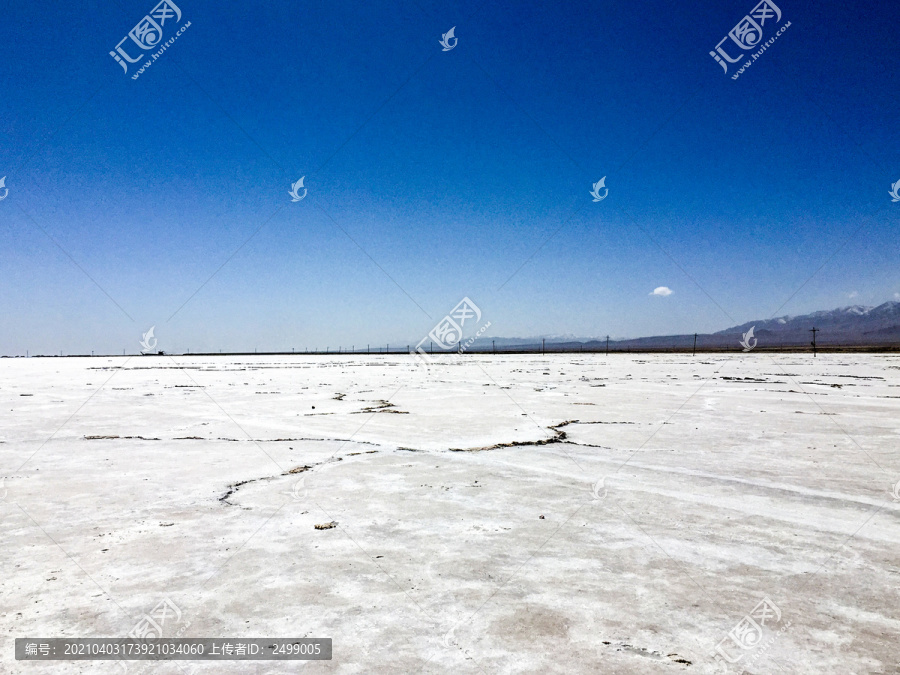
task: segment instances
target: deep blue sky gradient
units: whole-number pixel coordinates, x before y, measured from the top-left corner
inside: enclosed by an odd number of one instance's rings
[[[578,2],[565,3],[381,2],[178,3],[190,28],[136,81],[125,75],[107,53],[153,5],[152,1],[79,4],[35,1],[7,6],[0,24],[0,173],[11,193],[0,204],[0,354],[138,351],[140,334],[155,323],[160,348],[172,351],[280,349],[416,342],[465,295],[479,304],[494,336],[558,334],[631,336],[717,330],[743,321],[854,304],[877,304],[900,296],[900,203],[892,204],[887,190],[900,176],[899,5],[778,2],[791,27],[735,82],[707,53],[756,3],[743,1],[682,3]],[[289,185],[305,174],[308,197],[291,204]],[[604,174],[610,197],[592,204],[589,189]],[[437,40],[455,24],[458,47],[443,53]],[[665,299],[648,294],[663,284],[675,292]]]

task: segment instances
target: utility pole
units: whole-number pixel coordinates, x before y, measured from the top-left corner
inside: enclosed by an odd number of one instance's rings
[[[430,344],[430,353],[433,354],[433,341],[431,341]]]
[[[817,354],[816,353],[817,346],[816,339],[816,333],[821,329],[818,329],[814,327],[814,328],[809,331],[813,334],[813,336],[811,344],[813,348],[814,356],[814,358]]]
[[[606,339],[606,354],[608,357],[609,351],[609,337],[607,334]]]
[[[496,353],[495,345],[495,341],[493,339],[492,342],[492,352],[495,353]]]
[[[545,339],[542,338],[542,355],[544,355],[545,351]]]
[[[694,339],[692,352],[692,356],[695,356],[696,351],[697,333],[694,334]]]

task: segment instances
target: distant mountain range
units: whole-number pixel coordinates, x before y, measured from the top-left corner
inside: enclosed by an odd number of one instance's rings
[[[770,339],[777,341],[802,341],[810,336],[809,330],[814,327],[821,329],[816,340],[822,342],[857,344],[865,343],[900,342],[900,302],[890,301],[876,307],[856,305],[827,311],[820,311],[796,317],[788,316],[746,323],[717,333],[714,335],[732,335],[745,332],[755,325],[755,334],[759,340]]]
[[[612,339],[566,335],[548,335],[524,338],[489,337],[476,339],[469,344],[469,337],[462,340],[463,350],[467,352],[538,352],[543,348],[550,352],[657,351],[691,351],[696,344],[697,351],[742,351],[744,339],[753,349],[810,349],[811,329],[817,328],[816,343],[821,347],[900,351],[900,302],[888,301],[876,307],[857,305],[796,316],[785,315],[781,317],[751,321],[713,333],[657,336],[625,339]],[[401,344],[389,349],[393,353],[406,353],[410,347]],[[350,353],[345,348],[337,351],[314,350],[319,354]],[[290,354],[277,351],[261,351],[257,354]],[[427,353],[433,346],[426,340],[422,346]],[[227,352],[232,355],[241,354],[254,355],[258,352]],[[371,353],[384,353],[384,348],[376,347]],[[198,356],[213,356],[217,353],[194,353]],[[441,353],[441,348],[435,348],[433,353]],[[367,353],[360,348],[356,353]],[[68,356],[88,356],[73,354]]]
[[[751,321],[710,334],[697,334],[697,349],[742,349],[741,341],[752,327],[758,348],[801,347],[810,345],[813,327],[818,329],[816,343],[822,346],[900,346],[900,302],[890,301],[875,307],[857,305],[796,316],[787,315],[776,318]],[[554,350],[606,350],[606,339],[586,338],[565,335],[524,338],[478,338],[466,351],[489,351],[494,347],[509,351],[540,351],[543,339],[545,346]],[[609,340],[610,351],[651,349],[692,349],[694,341],[694,334]]]

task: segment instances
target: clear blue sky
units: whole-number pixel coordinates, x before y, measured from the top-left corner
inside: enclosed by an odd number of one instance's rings
[[[140,335],[154,324],[160,347],[169,351],[280,349],[416,342],[465,295],[478,303],[495,336],[558,334],[631,336],[715,330],[775,313],[796,314],[850,304],[879,304],[900,294],[900,205],[887,193],[900,176],[900,79],[897,64],[900,4],[779,1],[785,32],[735,81],[708,54],[755,3],[742,0],[688,3],[578,2],[329,2],[205,3],[177,0],[183,19],[164,27],[165,39],[189,21],[191,26],[135,81],[108,54],[155,2],[65,3],[35,0],[5,6],[0,27],[0,170],[10,194],[0,204],[0,354],[138,351]],[[588,191],[604,175],[610,195],[594,204]],[[303,175],[308,197],[293,204],[287,191]],[[454,25],[458,46],[445,53],[438,40]],[[667,298],[649,295],[659,285],[673,290]]]

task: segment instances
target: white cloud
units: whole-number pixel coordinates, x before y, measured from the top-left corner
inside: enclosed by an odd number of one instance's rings
[[[847,295],[851,299],[857,298],[859,294],[858,291],[853,291]]]
[[[900,300],[900,293],[894,293],[894,298],[898,300]]]
[[[665,297],[670,295],[674,292],[671,289],[665,286],[658,287],[651,293],[648,295],[660,296]]]

